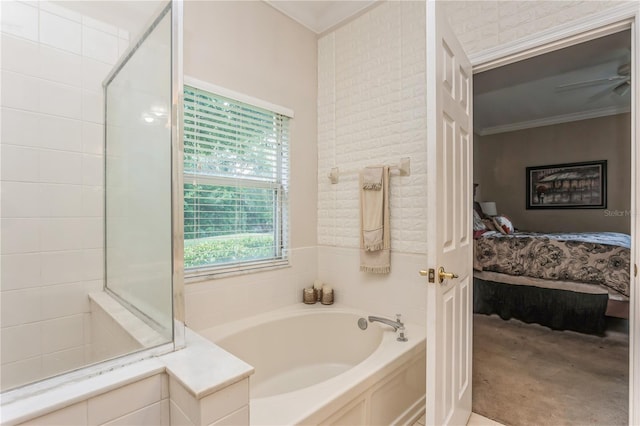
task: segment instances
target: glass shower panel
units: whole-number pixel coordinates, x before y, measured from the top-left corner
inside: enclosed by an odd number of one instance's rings
[[[105,173],[106,195],[105,205],[106,213],[105,239],[106,243],[106,290],[168,341],[172,338],[173,323],[172,306],[172,268],[171,131],[172,86],[171,41],[171,14],[169,9],[150,29],[134,51],[108,83],[105,90],[106,156]]]

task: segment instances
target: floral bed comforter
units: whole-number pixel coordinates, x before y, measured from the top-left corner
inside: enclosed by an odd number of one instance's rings
[[[630,282],[630,235],[618,233],[582,233],[568,234],[516,233],[507,235],[496,232],[487,232],[475,241],[474,269],[503,273],[511,275],[524,276],[553,280],[573,281],[603,285],[628,297]]]

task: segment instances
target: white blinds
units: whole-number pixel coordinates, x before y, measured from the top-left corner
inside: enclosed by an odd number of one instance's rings
[[[185,268],[196,268],[234,265],[287,259],[287,203],[289,164],[288,117],[186,85],[184,91],[184,194]]]

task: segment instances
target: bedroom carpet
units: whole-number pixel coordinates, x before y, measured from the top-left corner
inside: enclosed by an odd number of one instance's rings
[[[624,331],[608,331],[605,337],[582,334],[570,331],[557,331],[535,324],[527,324],[514,319],[505,321],[495,315],[474,314],[473,383],[473,412],[510,426],[538,425],[628,425],[628,334]]]

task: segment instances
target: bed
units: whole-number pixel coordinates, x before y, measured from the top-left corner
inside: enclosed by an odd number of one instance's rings
[[[545,233],[519,232],[507,229],[506,233],[487,229],[474,234],[474,313],[497,314],[504,319],[517,318],[527,322],[535,322],[556,329],[566,329],[589,333],[602,334],[606,326],[606,316],[628,318],[630,275],[630,235],[610,232],[588,233]]]

